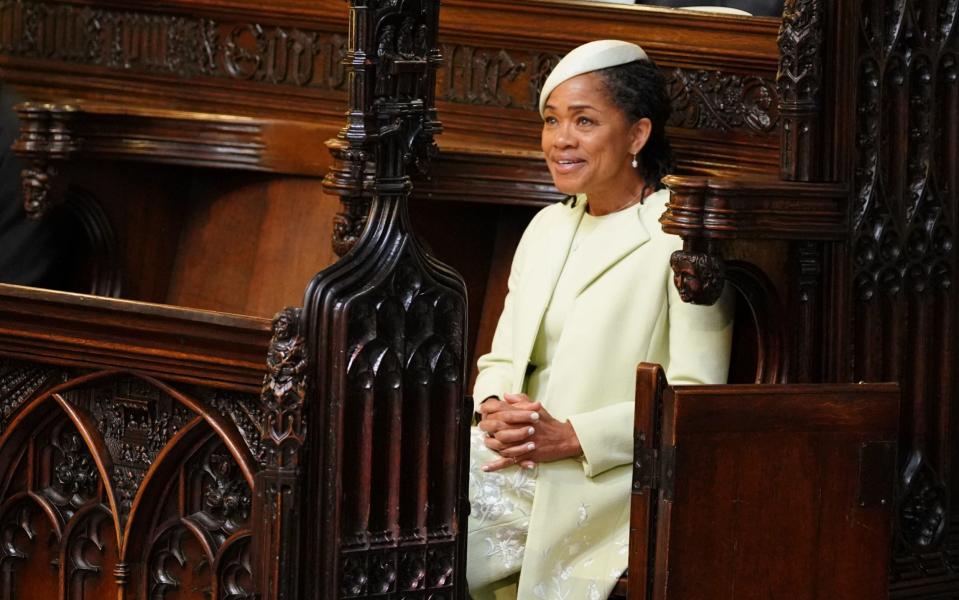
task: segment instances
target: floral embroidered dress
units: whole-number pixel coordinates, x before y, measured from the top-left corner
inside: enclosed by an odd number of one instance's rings
[[[468,578],[471,596],[476,600],[515,598],[519,572],[527,552],[527,537],[540,467],[530,470],[516,466],[492,473],[482,472],[482,465],[499,457],[484,445],[485,433],[474,426],[471,437],[470,490],[471,509],[468,544]],[[545,578],[525,585],[536,599],[605,599],[626,565],[628,531],[623,527],[612,547],[597,548],[592,534],[591,507],[581,503],[574,516],[575,525],[557,546],[535,549],[538,561],[552,566]],[[577,251],[588,238],[602,231],[604,223],[618,219],[635,218],[634,211],[623,211],[597,217],[584,212],[574,235],[565,264],[551,296],[530,356],[531,371],[524,389],[532,400],[544,401],[554,357],[570,308],[576,297],[575,279],[572,275],[578,269],[581,256]],[[552,463],[546,468],[560,468],[579,482],[585,478],[579,460],[565,460]]]

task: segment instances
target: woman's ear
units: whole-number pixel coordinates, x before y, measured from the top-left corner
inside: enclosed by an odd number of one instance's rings
[[[635,122],[630,129],[630,153],[634,155],[639,153],[646,144],[651,134],[652,124],[649,118],[644,117]]]

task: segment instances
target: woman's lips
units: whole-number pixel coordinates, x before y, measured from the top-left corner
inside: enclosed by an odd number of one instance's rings
[[[574,159],[562,159],[552,161],[555,172],[565,175],[565,174],[569,174],[580,169],[585,165],[585,161]]]

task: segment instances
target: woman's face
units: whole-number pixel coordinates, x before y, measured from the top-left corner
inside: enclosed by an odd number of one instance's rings
[[[601,77],[595,73],[587,73],[569,79],[555,88],[546,101],[542,134],[542,148],[556,188],[564,194],[584,193],[590,196],[591,204],[595,200],[622,202],[622,194],[629,194],[640,178],[636,170],[630,165],[635,153],[639,152],[648,136],[648,118],[630,125],[624,112],[611,101]]]

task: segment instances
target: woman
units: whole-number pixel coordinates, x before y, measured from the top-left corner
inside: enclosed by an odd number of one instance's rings
[[[517,247],[509,280],[509,290],[489,354],[479,358],[480,370],[473,393],[482,419],[473,432],[470,484],[471,508],[467,571],[473,598],[605,599],[626,566],[635,369],[641,360],[663,364],[670,383],[718,383],[726,380],[732,315],[727,297],[711,308],[682,303],[672,283],[668,256],[682,245],[680,239],[663,233],[658,222],[668,197],[659,180],[672,164],[664,127],[670,111],[662,76],[638,45],[607,39],[579,46],[560,62],[545,83],[539,103],[543,119],[542,148],[556,188],[572,197],[535,215]]]

